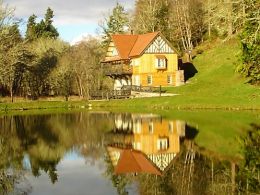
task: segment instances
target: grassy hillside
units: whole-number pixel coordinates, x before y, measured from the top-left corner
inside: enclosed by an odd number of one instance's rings
[[[216,41],[213,43],[208,43],[201,47],[204,51],[203,53],[198,55],[194,58],[193,63],[198,72],[193,78],[189,79],[186,85],[179,87],[164,88],[169,92],[179,94],[180,96],[155,98],[143,99],[137,99],[125,101],[121,100],[116,100],[108,102],[93,102],[94,105],[99,106],[123,106],[132,107],[149,106],[163,108],[161,107],[172,108],[213,108],[236,109],[260,109],[260,87],[252,86],[246,83],[246,79],[241,77],[238,73],[235,73],[235,64],[240,63],[239,58],[240,52],[238,40],[231,40],[226,42],[220,41]]]
[[[235,73],[235,65],[242,62],[239,61],[240,51],[238,40],[231,40],[227,42],[223,42],[213,43],[214,47],[208,50],[201,54],[197,55],[193,61],[193,63],[198,71],[198,72],[193,78],[189,80],[187,85],[179,88],[173,88],[168,91],[177,92],[184,94],[199,95],[209,97],[218,97],[220,96],[225,97],[240,98],[244,98],[249,100],[254,99],[260,96],[260,92],[259,88],[251,86],[248,84],[246,84],[246,80],[239,75],[240,74]]]

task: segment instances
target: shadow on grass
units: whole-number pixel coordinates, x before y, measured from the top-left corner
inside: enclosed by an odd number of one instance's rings
[[[189,79],[195,76],[196,73],[198,73],[198,71],[194,65],[190,62],[185,62],[187,63],[179,63],[179,68],[180,70],[184,70],[184,78],[185,82]]]

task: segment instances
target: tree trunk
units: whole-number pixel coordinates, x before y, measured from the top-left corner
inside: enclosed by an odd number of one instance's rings
[[[231,162],[231,174],[232,188],[232,194],[236,194],[236,181],[235,183],[236,175],[236,164],[233,162]]]
[[[11,86],[10,88],[10,96],[12,104],[14,100],[13,97],[13,90]]]
[[[233,32],[233,14],[232,16],[233,8],[233,4],[232,0],[228,0],[227,2],[228,10],[227,20],[228,24],[228,35],[229,37],[232,36]]]

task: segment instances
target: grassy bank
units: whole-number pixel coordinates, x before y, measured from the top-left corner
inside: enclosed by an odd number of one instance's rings
[[[11,111],[13,112],[16,111],[35,110],[44,110],[49,109],[47,110],[56,109],[71,109],[84,108],[88,107],[88,102],[86,101],[45,101],[41,100],[43,101],[26,101],[10,103],[6,102],[4,103],[0,103],[0,113],[3,113]]]
[[[230,109],[234,110],[241,109],[260,109],[260,87],[252,86],[246,83],[246,79],[241,77],[235,70],[236,64],[241,63],[239,60],[240,52],[239,44],[237,40],[231,40],[226,42],[220,41],[208,43],[200,48],[205,51],[194,58],[193,63],[197,71],[194,77],[189,79],[186,85],[179,87],[165,88],[168,92],[178,94],[179,96],[169,97],[137,99],[125,100],[117,100],[101,102],[92,102],[93,106],[104,107],[134,107],[139,108],[143,107],[162,108],[173,108],[186,109],[195,108],[193,109],[201,108]]]

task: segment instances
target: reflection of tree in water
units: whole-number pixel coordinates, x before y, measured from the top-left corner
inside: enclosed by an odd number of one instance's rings
[[[238,174],[237,181],[239,185],[239,190],[245,193],[252,192],[259,193],[260,195],[260,124],[253,124],[251,125],[251,129],[252,130],[248,131],[247,136],[242,138],[243,148],[243,153],[245,160],[241,163]]]
[[[8,117],[4,116],[0,118],[0,194],[6,194],[9,192],[14,190],[14,186],[16,181],[21,179],[22,175],[22,170],[21,172],[22,167],[21,163],[23,158],[23,152],[21,148],[20,147],[20,140],[17,138],[16,133],[15,127],[13,123],[14,119],[13,117]]]
[[[52,182],[54,183],[57,181],[58,177],[56,170],[56,167],[60,159],[62,154],[64,154],[65,150],[66,149],[59,145],[59,138],[57,132],[53,131],[52,125],[50,124],[51,116],[47,115],[42,116],[23,116],[25,117],[17,116],[14,117],[16,126],[17,135],[21,143],[21,147],[29,154],[29,158],[33,175],[38,177],[40,174],[40,170],[42,170],[48,174]]]
[[[34,176],[39,176],[42,170],[49,175],[50,179],[53,183],[57,181],[58,175],[56,168],[57,165],[67,151],[74,149],[78,150],[88,159],[93,159],[93,162],[101,157],[103,153],[102,151],[103,146],[102,141],[104,138],[103,134],[105,129],[110,129],[109,119],[110,121],[109,114],[77,113],[71,114],[61,114],[17,116],[4,116],[0,118],[0,175],[0,189],[4,184],[10,186],[7,191],[12,191],[14,186],[18,179],[18,174],[9,175],[10,181],[13,181],[12,186],[7,178],[3,176],[7,169],[13,169],[20,173],[23,168],[23,161],[25,154],[27,157]]]
[[[32,172],[35,177],[41,176],[40,175],[40,170],[44,170],[48,174],[50,178],[52,183],[54,183],[58,180],[58,176],[57,172],[56,167],[60,160],[60,159],[55,160],[51,160],[47,161],[48,160],[43,160],[31,158],[30,160]]]

